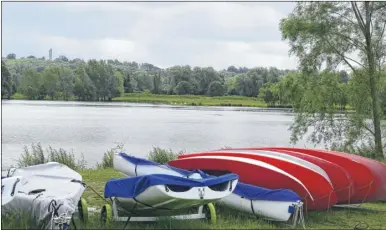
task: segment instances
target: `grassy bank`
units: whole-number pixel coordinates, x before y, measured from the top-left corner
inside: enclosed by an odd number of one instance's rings
[[[227,106],[260,107],[267,107],[267,104],[257,98],[238,96],[225,96],[211,97],[196,95],[159,95],[143,93],[132,93],[130,94],[125,94],[121,97],[113,98],[113,101],[126,102],[148,103],[169,104],[181,105],[202,106]]]
[[[86,162],[84,160],[76,161],[73,153],[62,149],[56,150],[48,147],[45,152],[41,145],[32,145],[32,148],[25,148],[24,152],[18,162],[18,167],[23,166],[39,164],[53,160],[65,164],[79,172],[82,176],[84,181],[89,187],[84,193],[82,197],[87,201],[88,207],[94,207],[99,211],[95,213],[89,213],[89,220],[87,224],[83,225],[78,221],[76,221],[77,228],[86,229],[122,229],[125,223],[117,223],[104,227],[99,223],[99,212],[101,207],[105,204],[105,200],[98,195],[104,195],[104,185],[109,179],[125,177],[122,174],[112,168],[112,157],[114,153],[123,149],[123,145],[119,144],[105,153],[101,161],[90,170],[85,167]],[[305,214],[306,228],[321,229],[352,229],[356,226],[365,229],[367,225],[369,229],[386,229],[386,202],[362,204],[362,207],[373,209],[377,211],[346,209],[335,209],[328,211],[309,212]],[[217,215],[217,223],[213,225],[204,220],[188,220],[184,221],[167,218],[164,220],[153,223],[130,223],[127,228],[130,229],[137,229],[141,228],[146,229],[268,229],[289,228],[285,224],[279,223],[274,223],[264,220],[239,212],[225,209],[216,205]],[[163,163],[176,158],[177,154],[165,149],[157,148],[153,148],[148,155],[148,159]],[[15,220],[15,218],[2,218],[2,228],[15,229],[25,229],[31,226],[23,220]]]
[[[229,106],[252,107],[267,107],[267,104],[258,98],[247,97],[241,96],[225,96],[211,97],[196,95],[161,95],[146,93],[125,93],[123,96],[114,98],[111,100],[114,102],[127,102],[140,103],[163,104],[175,105],[198,106]],[[23,94],[16,93],[10,98],[16,100],[28,100]],[[69,99],[72,101],[76,101],[78,98],[72,97]],[[47,97],[43,100],[51,100],[51,98]]]

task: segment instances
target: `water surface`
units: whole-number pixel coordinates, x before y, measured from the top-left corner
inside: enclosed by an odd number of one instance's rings
[[[14,163],[23,151],[23,146],[40,142],[44,148],[50,146],[67,150],[73,150],[76,156],[83,153],[89,166],[94,166],[102,157],[104,152],[119,143],[123,143],[125,152],[141,157],[145,157],[154,145],[178,151],[182,150],[190,152],[222,148],[223,146],[236,147],[269,146],[289,146],[290,133],[288,129],[292,123],[294,117],[292,113],[280,110],[271,110],[255,108],[220,107],[192,107],[127,103],[35,101],[16,101],[2,101],[2,166],[8,166]],[[302,141],[295,146],[313,146]]]

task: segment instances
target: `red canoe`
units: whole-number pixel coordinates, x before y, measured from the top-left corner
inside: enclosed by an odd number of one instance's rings
[[[190,170],[195,169],[200,169],[209,173],[215,173],[212,171],[232,172],[238,174],[241,182],[272,189],[280,189],[284,188],[292,190],[304,198],[305,206],[310,210],[320,210],[328,208],[337,203],[337,198],[332,186],[328,180],[318,173],[300,164],[296,164],[279,158],[274,158],[260,155],[244,153],[220,152],[211,152],[204,155],[194,156],[168,162],[171,166]]]
[[[354,195],[353,182],[350,176],[346,170],[338,165],[320,158],[304,154],[291,151],[280,150],[273,152],[263,150],[270,155],[276,156],[280,155],[284,156],[289,155],[295,158],[290,158],[308,167],[315,168],[311,164],[315,166],[320,166],[319,170],[315,169],[317,171],[322,174],[320,170],[324,171],[330,180],[336,193],[337,199],[337,203],[349,203],[350,198]],[[180,159],[193,156],[200,154],[201,153],[192,153],[190,154],[184,154],[177,157]],[[217,151],[227,151],[231,150],[234,151],[235,149],[223,149]],[[237,149],[239,151],[257,151],[255,150],[249,150]],[[270,163],[266,161],[262,160],[268,163]],[[284,169],[282,168],[278,166],[279,168]]]
[[[313,149],[294,148],[282,147],[264,147],[260,148],[248,148],[246,149],[279,151],[280,150],[287,151],[293,151],[317,157],[337,164],[344,168],[352,177],[354,188],[354,194],[349,201],[352,203],[360,203],[378,200],[386,200],[386,189],[382,183],[383,179],[382,176],[386,175],[386,170],[380,166],[382,164],[374,161],[360,159],[361,157],[345,153],[341,153],[329,151]]]
[[[386,201],[386,165],[378,161],[374,160],[364,157],[356,155],[340,152],[324,150],[310,149],[295,148],[294,151],[301,152],[307,154],[320,155],[321,159],[323,156],[326,160],[329,157],[337,155],[345,158],[354,161],[358,162],[368,168],[373,176],[373,180],[369,183],[373,182],[371,187],[371,191],[375,191],[369,193],[365,201],[377,201],[381,200]]]

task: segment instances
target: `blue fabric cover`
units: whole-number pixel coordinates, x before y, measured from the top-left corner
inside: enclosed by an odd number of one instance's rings
[[[273,190],[247,184],[238,182],[238,183],[233,193],[243,197],[247,199],[254,200],[278,201],[290,201],[295,202],[301,200],[301,197],[296,193],[289,189],[277,189]]]
[[[119,179],[112,179],[107,182],[105,186],[104,195],[105,198],[116,197],[132,198],[137,196],[150,186],[159,185],[175,185],[191,187],[199,187],[215,185],[234,180],[238,179],[238,175],[230,173],[219,177],[210,176],[206,175],[206,177],[201,179],[192,179],[183,177],[161,174],[156,174],[141,176]]]

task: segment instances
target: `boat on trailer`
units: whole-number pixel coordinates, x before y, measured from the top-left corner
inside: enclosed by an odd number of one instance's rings
[[[294,222],[296,222],[299,213],[301,212],[302,204],[301,200],[297,194],[290,190],[278,190],[274,191],[238,182],[233,185],[235,187],[232,192],[217,201],[221,205],[247,213],[251,213],[264,218],[277,221],[288,221],[290,218],[295,216]],[[198,179],[208,177],[208,175],[199,170],[191,171],[165,164],[161,164],[146,160],[126,155],[125,153],[121,153],[114,155],[114,168],[126,175],[130,175],[134,176],[158,174],[170,175],[185,178],[194,178]],[[274,194],[278,196],[269,196],[269,194]],[[252,209],[257,211],[252,212],[251,207],[256,207]],[[276,209],[271,209],[273,204]],[[243,205],[247,203],[250,205]],[[261,204],[266,204],[262,206]]]
[[[105,186],[105,198],[110,198],[112,201],[112,208],[108,205],[103,206],[101,214],[101,218],[105,223],[112,220],[119,221],[153,221],[162,216],[171,216],[174,218],[190,219],[205,218],[215,221],[215,209],[212,203],[231,194],[235,188],[238,182],[238,175],[234,174],[229,174],[218,177],[208,175],[198,170],[192,172],[186,171],[188,174],[182,174],[182,170],[172,169],[167,166],[143,159],[130,156],[124,153],[119,153],[114,156],[114,168],[129,177],[120,179],[113,179],[108,181]],[[180,214],[195,209],[199,212],[188,215]]]
[[[86,188],[82,180],[81,175],[64,165],[54,162],[18,169],[12,168],[2,179],[2,214],[9,215],[15,214],[18,215],[28,215],[34,222],[35,228],[52,229],[67,229],[71,223],[74,212],[79,212],[81,219],[86,222],[87,216],[87,207],[86,202],[80,198]]]

